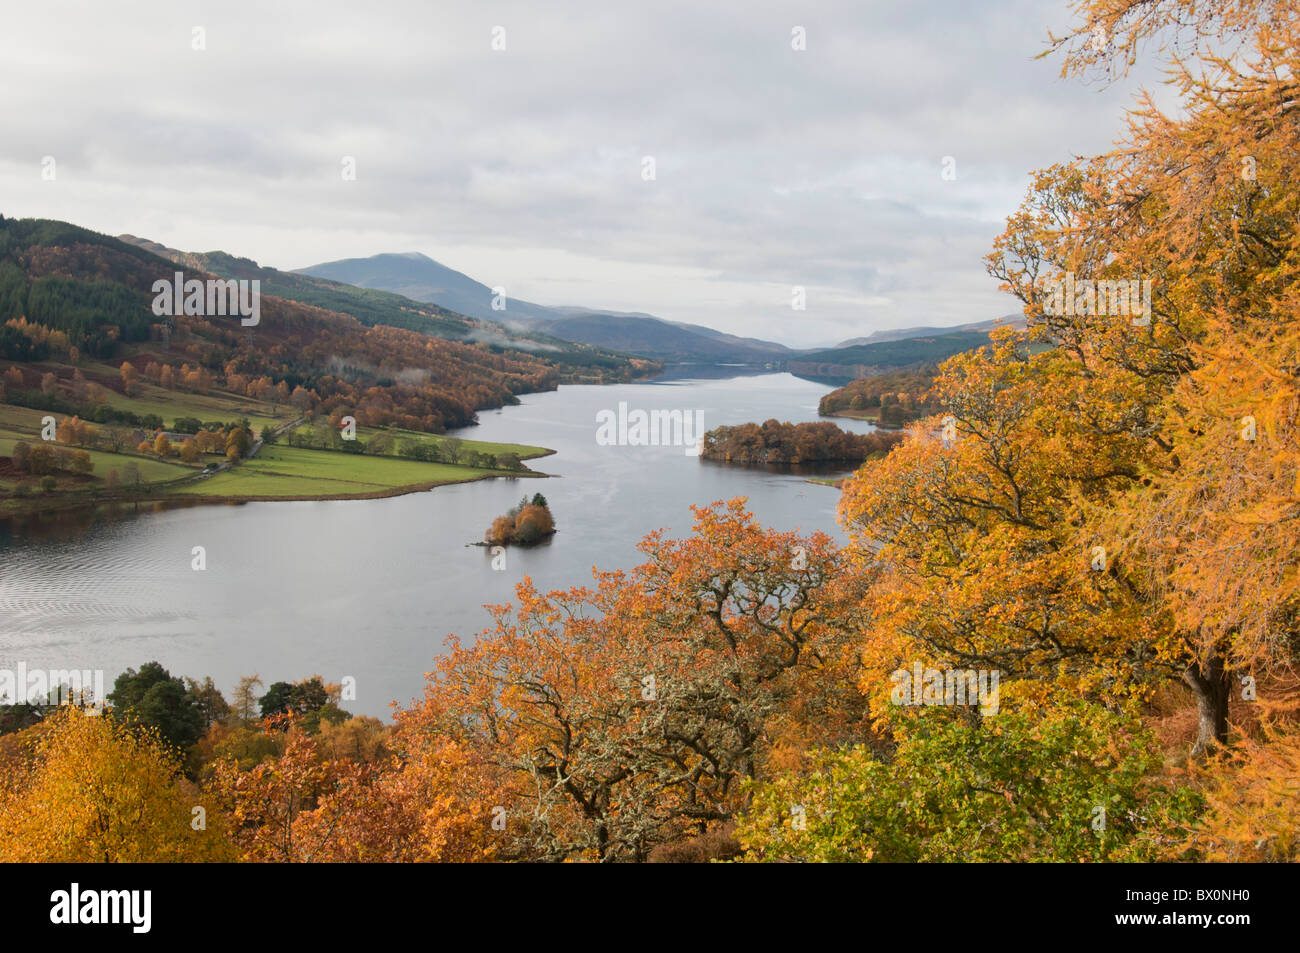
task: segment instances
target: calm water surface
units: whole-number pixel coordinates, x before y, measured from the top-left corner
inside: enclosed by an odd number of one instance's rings
[[[417,695],[449,632],[468,639],[489,623],[483,603],[511,601],[514,586],[527,574],[543,589],[590,583],[592,567],[625,569],[642,561],[635,542],[658,527],[683,536],[692,526],[689,506],[744,494],[761,522],[780,530],[821,530],[843,538],[833,519],[838,492],[792,473],[725,467],[685,455],[681,448],[597,446],[596,413],[626,400],[630,409],[702,410],[705,428],[769,419],[816,421],[818,399],[830,388],[783,373],[715,380],[688,379],[645,384],[561,387],[557,392],[526,396],[521,406],[480,413],[480,425],[457,433],[467,438],[541,445],[558,452],[529,464],[553,479],[506,479],[443,487],[403,497],[365,501],[255,503],[61,519],[16,531],[0,524],[0,667],[103,669],[109,685],[119,672],[155,658],[175,674],[212,677],[227,694],[241,675],[258,673],[266,684],[320,674],[330,681],[355,676],[358,699],[343,706],[355,712],[387,717],[394,699],[404,704]],[[473,546],[494,517],[538,490],[547,496],[560,533],[536,550],[509,549],[506,571],[493,571],[489,550]],[[206,547],[207,572],[191,570],[191,550]],[[871,425],[838,419],[843,427],[865,433]]]

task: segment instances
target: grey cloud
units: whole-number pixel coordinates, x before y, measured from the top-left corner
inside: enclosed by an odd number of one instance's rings
[[[1015,309],[983,271],[982,256],[1025,190],[1029,170],[1106,148],[1122,129],[1121,114],[1144,75],[1105,91],[1058,79],[1059,63],[1032,59],[1072,17],[1065,0],[898,3],[667,2],[648,4],[417,2],[178,3],[150,0],[114,6],[88,1],[17,6],[0,40],[0,96],[8,131],[0,146],[0,189],[6,214],[64,217],[110,233],[131,232],[190,249],[222,248],[282,267],[387,251],[419,250],[525,299],[638,311],[796,343],[827,342],[888,326],[975,321]],[[60,181],[41,183],[37,164],[45,153],[60,158]],[[790,315],[789,287],[809,287],[809,312]],[[343,155],[357,158],[357,182],[338,176]],[[808,50],[789,48],[794,25],[807,28]],[[507,51],[488,48],[495,25],[506,27]],[[942,157],[956,158],[957,181],[940,180]],[[657,180],[641,181],[641,158],[656,158]],[[190,48],[194,26],[206,29],[206,50]]]

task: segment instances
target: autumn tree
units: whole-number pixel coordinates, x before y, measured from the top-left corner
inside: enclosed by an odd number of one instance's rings
[[[1128,584],[1172,619],[1168,634],[1155,645],[1160,657],[1179,668],[1199,707],[1198,751],[1227,739],[1227,699],[1236,676],[1264,675],[1290,664],[1297,611],[1297,493],[1295,329],[1297,129],[1290,116],[1300,30],[1300,11],[1269,2],[1208,3],[1088,1],[1078,4],[1080,23],[1056,43],[1067,50],[1066,73],[1124,72],[1146,40],[1165,61],[1181,97],[1179,115],[1165,115],[1145,96],[1130,117],[1130,132],[1113,154],[1043,172],[991,257],[991,268],[1024,302],[1043,339],[1073,353],[1096,387],[1129,394],[1124,428],[1146,440],[1141,476],[1118,501],[1094,511],[1088,522],[1129,553]],[[1067,275],[1080,280],[1140,279],[1149,283],[1149,315],[1136,322],[1096,312],[1046,313],[1042,283]],[[1175,57],[1169,44],[1191,42]]]
[[[950,413],[921,423],[886,459],[868,464],[845,485],[839,513],[854,542],[853,556],[872,572],[870,639],[864,645],[864,690],[875,698],[877,714],[889,716],[889,673],[918,661],[945,667],[993,670],[1037,693],[1055,690],[1047,685],[1122,695],[1143,685],[1152,674],[1152,647],[1163,631],[1162,618],[1133,594],[1111,540],[1090,534],[1090,513],[1136,478],[1143,448],[1141,438],[1124,429],[1123,397],[1108,389],[1094,390],[1070,353],[1062,349],[1035,352],[1021,333],[1002,329],[989,348],[948,360],[934,386]]]
[[[11,453],[11,457],[14,468],[20,472],[30,472],[30,466],[31,446],[25,441],[15,441]]]
[[[138,371],[133,365],[128,362],[123,362],[119,369],[120,376],[123,387],[123,392],[128,396],[132,396],[136,393],[139,375]]]
[[[1193,821],[1200,803],[1190,791],[1163,785],[1155,777],[1161,758],[1153,739],[1136,717],[1067,697],[1059,704],[1002,713],[985,721],[962,719],[941,708],[922,709],[899,727],[896,748],[887,759],[863,746],[822,754],[815,771],[787,775],[758,787],[752,808],[743,815],[736,831],[748,861],[859,862],[1075,862],[1155,858],[1159,827]]]
[[[213,803],[180,776],[175,755],[151,732],[135,730],[111,718],[86,714],[75,708],[64,708],[33,731],[29,757],[0,774],[0,858],[7,862],[113,863],[226,861],[234,858]]]
[[[510,780],[500,804],[514,821],[505,855],[546,859],[644,859],[657,844],[690,835],[727,820],[743,804],[742,781],[761,775],[778,739],[797,733],[790,711],[812,713],[817,736],[825,741],[862,716],[852,682],[858,583],[826,537],[766,531],[736,501],[697,509],[694,535],[676,542],[654,533],[640,544],[649,561],[630,572],[598,573],[596,587],[540,594],[528,580],[518,588],[516,605],[495,607],[496,629],[481,634],[470,647],[454,643],[419,706],[403,716],[403,723],[457,743]]]

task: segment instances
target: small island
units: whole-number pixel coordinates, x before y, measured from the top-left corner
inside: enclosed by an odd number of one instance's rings
[[[903,438],[901,434],[876,432],[865,434],[850,433],[829,422],[783,423],[772,418],[761,425],[750,423],[737,426],[721,426],[710,431],[705,435],[701,454],[702,458],[742,465],[769,464],[860,464],[869,457],[884,455]]]
[[[546,499],[542,494],[536,492],[530,501],[526,496],[505,514],[496,518],[485,534],[485,546],[504,546],[508,545],[525,546],[536,545],[556,533],[554,521]]]

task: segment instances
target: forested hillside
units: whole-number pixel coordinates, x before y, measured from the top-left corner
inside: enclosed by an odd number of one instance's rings
[[[84,413],[86,401],[71,392],[78,365],[105,389],[127,393],[131,371],[201,393],[214,388],[259,399],[278,389],[297,406],[328,411],[347,404],[365,426],[395,425],[434,433],[473,422],[475,411],[514,402],[519,393],[552,389],[563,379],[624,379],[646,368],[595,350],[567,355],[562,365],[543,352],[518,350],[505,345],[451,340],[420,331],[471,332],[467,320],[432,309],[404,311],[395,302],[396,296],[377,295],[375,300],[323,281],[318,289],[305,279],[285,290],[342,308],[357,303],[372,326],[347,313],[275,296],[264,285],[259,325],[242,328],[238,317],[155,316],[150,308],[154,281],[170,280],[177,266],[133,244],[56,221],[0,219],[0,359],[15,363],[23,381],[10,387],[8,401],[36,408],[60,398]],[[36,393],[47,373],[55,377],[45,404]],[[186,278],[210,279],[208,272],[185,270]],[[418,331],[381,323],[401,319]],[[272,287],[281,279],[270,269]],[[229,270],[241,278],[246,269]]]
[[[882,426],[896,427],[935,413],[940,409],[940,403],[931,386],[938,368],[930,366],[912,371],[898,371],[870,376],[853,381],[823,396],[818,404],[821,415],[840,415],[870,420]]]

